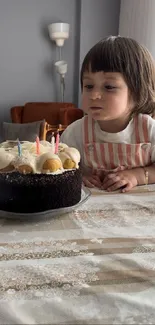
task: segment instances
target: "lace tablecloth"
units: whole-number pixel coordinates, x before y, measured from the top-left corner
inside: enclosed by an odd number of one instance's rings
[[[0,219],[0,324],[129,324],[155,324],[155,191],[154,187],[143,188],[138,192],[132,192],[128,194],[107,194],[93,189],[92,195],[86,203],[73,212],[42,221],[30,222],[15,220]]]

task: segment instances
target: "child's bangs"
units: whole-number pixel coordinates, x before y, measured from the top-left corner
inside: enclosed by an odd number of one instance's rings
[[[83,72],[87,71],[96,72],[102,71],[107,72],[122,72],[122,69],[120,57],[119,53],[116,54],[116,47],[114,50],[111,45],[111,43],[109,47],[107,43],[103,48],[103,45],[101,43],[99,47],[99,45],[95,48],[92,49],[86,58],[86,59],[83,66]]]
[[[121,60],[121,55],[119,47],[115,45],[111,41],[109,42],[100,42],[89,51],[84,60],[81,72],[81,77],[83,77],[83,73],[87,71],[96,72],[104,71],[105,72],[118,72],[122,73],[124,71],[123,62],[125,60]]]

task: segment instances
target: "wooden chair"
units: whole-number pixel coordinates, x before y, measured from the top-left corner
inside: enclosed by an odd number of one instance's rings
[[[51,125],[46,122],[45,123],[43,130],[42,137],[41,141],[42,140],[46,140],[47,138],[47,134],[50,130],[51,136],[53,132],[54,134],[55,137],[58,130],[59,130],[60,135],[67,127],[67,125],[60,125],[62,124],[56,125]]]
[[[83,112],[81,109],[74,107],[76,106],[72,103],[49,102],[31,102],[26,104],[22,106],[16,106],[11,108],[11,118],[13,123],[28,123],[37,121],[46,120],[42,128],[41,126],[40,140],[46,140],[49,133],[56,132],[58,127],[61,134],[68,125],[74,122],[74,121],[83,117]]]

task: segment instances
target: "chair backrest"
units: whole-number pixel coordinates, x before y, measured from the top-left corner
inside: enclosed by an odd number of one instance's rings
[[[45,119],[49,124],[57,124],[61,123],[59,115],[61,108],[75,108],[75,105],[71,103],[49,102],[51,103],[45,102],[39,103],[33,102],[31,103],[26,103],[23,109],[22,116],[22,123],[33,122],[33,121]]]

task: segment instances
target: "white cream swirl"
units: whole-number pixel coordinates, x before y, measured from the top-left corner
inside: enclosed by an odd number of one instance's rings
[[[66,147],[68,148],[64,148],[64,150],[58,154],[60,159],[61,159],[63,165],[64,163],[67,159],[71,159],[74,163],[75,161],[76,168],[79,168],[80,156],[80,155],[79,151],[75,148],[71,147]]]
[[[14,160],[14,155],[8,151],[7,152],[4,148],[0,148],[0,170],[5,168],[11,164],[12,164],[13,158]]]

